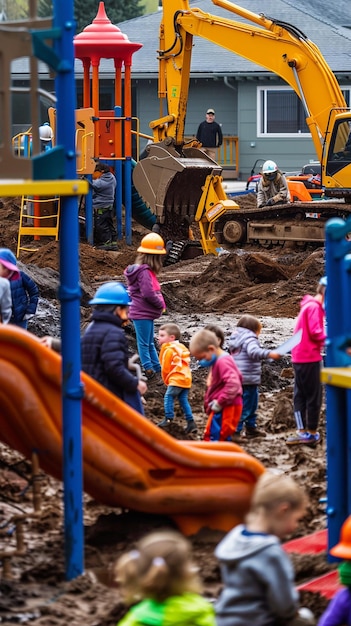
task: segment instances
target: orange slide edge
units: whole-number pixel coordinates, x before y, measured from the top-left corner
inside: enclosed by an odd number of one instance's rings
[[[226,531],[242,520],[248,509],[253,488],[258,478],[264,471],[262,464],[235,444],[221,443],[180,441],[173,438],[113,395],[83,372],[84,396],[82,403],[82,438],[84,490],[98,501],[112,507],[121,507],[148,513],[166,515],[172,518],[185,534],[192,534],[203,527]],[[0,329],[1,356],[0,373],[0,437],[2,441],[28,458],[36,451],[42,469],[56,478],[62,479],[61,357],[41,344],[35,336],[15,326],[3,325]]]

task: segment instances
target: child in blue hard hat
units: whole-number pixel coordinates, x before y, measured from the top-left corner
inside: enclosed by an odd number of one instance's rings
[[[98,288],[93,298],[89,303],[94,307],[91,320],[81,340],[82,364],[82,370],[138,412],[144,414],[141,396],[148,390],[145,381],[133,374],[130,370],[128,343],[123,327],[128,323],[129,308],[131,301],[128,292],[124,285],[118,282],[108,282]],[[47,336],[42,338],[41,343],[60,352],[61,346],[60,340]]]
[[[36,312],[39,298],[39,290],[36,284],[26,272],[19,270],[17,266],[17,259],[11,250],[7,248],[0,248],[0,277],[7,278],[10,282],[12,305],[12,314],[9,322],[27,330],[28,320],[32,318]]]
[[[123,328],[128,321],[129,308],[131,301],[127,289],[119,282],[109,282],[100,286],[96,292],[94,297],[89,303],[94,307],[91,322],[84,334],[81,342],[82,356],[82,368],[85,372],[139,412],[143,413],[140,395],[145,393],[147,388],[146,384],[143,380],[139,380],[129,369],[128,364],[129,357],[128,348],[128,342]]]

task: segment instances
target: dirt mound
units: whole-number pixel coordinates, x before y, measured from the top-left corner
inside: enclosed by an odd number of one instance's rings
[[[168,306],[179,312],[195,310],[205,312],[250,313],[254,315],[265,316],[293,317],[297,314],[300,300],[305,293],[315,293],[317,281],[324,273],[324,252],[322,248],[312,252],[299,253],[295,256],[290,250],[287,254],[284,250],[268,253],[243,251],[239,249],[209,260],[207,257],[181,263],[171,269],[162,273],[163,289]],[[197,272],[193,272],[196,266]]]

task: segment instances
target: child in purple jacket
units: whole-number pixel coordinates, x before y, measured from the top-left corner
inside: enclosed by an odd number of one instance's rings
[[[153,379],[157,373],[160,379],[161,367],[155,345],[154,338],[154,320],[160,317],[166,307],[157,276],[163,267],[163,257],[166,253],[164,242],[159,234],[151,232],[142,239],[141,244],[137,250],[138,254],[135,263],[127,267],[124,273],[127,280],[132,303],[130,307],[129,317],[133,321],[136,333],[138,351],[142,367],[148,380]]]
[[[229,339],[229,350],[241,373],[243,378],[243,408],[240,420],[233,437],[233,442],[240,443],[242,440],[241,436],[244,426],[247,439],[263,436],[267,436],[265,432],[257,428],[257,413],[259,397],[259,386],[261,382],[261,378],[262,360],[268,359],[272,359],[276,360],[281,358],[279,353],[261,347],[259,340],[259,335],[262,329],[262,325],[258,318],[251,315],[245,314],[239,320],[236,328],[231,335]]]
[[[339,567],[339,577],[341,584],[346,587],[338,591],[329,604],[319,621],[317,626],[351,626],[351,516],[349,516],[342,526],[340,536],[340,541],[329,551],[333,556],[345,559]]]

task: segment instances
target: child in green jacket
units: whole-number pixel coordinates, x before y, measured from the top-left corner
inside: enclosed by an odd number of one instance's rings
[[[138,601],[118,624],[118,626],[169,626],[182,624],[182,626],[215,626],[214,610],[211,604],[200,595],[201,587],[200,581],[191,558],[191,552],[190,545],[184,537],[175,531],[167,530],[152,533],[141,539],[137,545],[136,549],[122,556],[117,562],[115,571],[117,580],[128,602]]]

